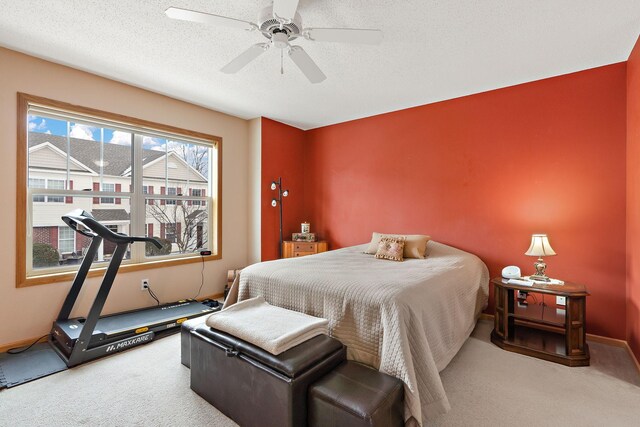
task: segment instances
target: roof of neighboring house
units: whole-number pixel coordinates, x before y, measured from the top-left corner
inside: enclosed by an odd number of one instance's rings
[[[131,147],[110,143],[104,143],[104,170],[104,175],[121,176],[131,167],[131,158],[132,152]],[[100,171],[100,142],[75,138],[70,138],[70,155],[75,159],[89,168],[99,173]],[[29,132],[28,141],[29,148],[48,142],[63,152],[67,153],[67,138],[60,136],[36,132]],[[143,149],[143,165],[160,158],[166,154],[161,151]]]
[[[94,209],[90,212],[96,220],[100,222],[119,221],[127,221],[130,219],[129,214],[125,209]]]

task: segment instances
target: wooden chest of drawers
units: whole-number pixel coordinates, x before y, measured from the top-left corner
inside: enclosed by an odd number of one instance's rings
[[[297,257],[315,254],[327,251],[328,247],[327,242],[323,241],[313,242],[306,242],[284,241],[283,244],[282,253],[283,258]]]

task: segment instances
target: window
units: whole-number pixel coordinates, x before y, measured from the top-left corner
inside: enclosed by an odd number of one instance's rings
[[[169,223],[165,225],[166,234],[165,236],[166,240],[167,240],[172,243],[176,243],[176,224],[173,224]]]
[[[191,194],[192,196],[203,197],[205,196],[205,190],[200,188],[195,188],[191,189]],[[191,203],[194,205],[201,206],[205,206],[206,202],[203,200],[193,200]]]
[[[177,195],[177,188],[175,187],[170,187],[168,188],[167,189],[167,195],[173,196]],[[167,205],[176,205],[176,200],[174,199],[169,199],[165,201]]]
[[[206,248],[214,253],[207,259],[219,259],[221,255],[220,211],[221,161],[218,154],[221,147],[221,138],[27,95],[19,94],[19,119],[22,124],[19,131],[18,188],[26,193],[25,204],[17,207],[17,216],[25,220],[18,223],[17,253],[19,257],[17,287],[71,280],[91,241],[88,237],[76,233],[61,221],[61,216],[75,209],[83,209],[114,231],[137,236],[147,235],[158,238],[162,244],[160,251],[154,245],[132,244],[121,267],[121,271],[201,261],[199,250]],[[101,245],[95,267],[103,267],[115,249],[106,241]],[[89,275],[99,275],[101,271],[92,271]]]
[[[112,192],[112,193],[116,191],[115,186],[115,184],[111,183],[103,183],[102,186],[102,191],[107,192]],[[100,203],[105,204],[114,204],[115,202],[115,198],[113,197],[103,197],[100,199]]]
[[[46,187],[46,181],[45,179],[35,178],[29,178],[29,187],[33,189],[45,189]],[[33,202],[45,202],[46,198],[47,197],[43,195],[40,195],[36,196],[32,196],[32,198]]]
[[[51,179],[47,179],[47,189],[65,190],[65,180]],[[64,203],[64,196],[47,196],[47,202],[52,203]]]
[[[60,254],[66,254],[71,253],[75,251],[75,238],[76,233],[70,228],[66,226],[59,226],[58,229],[58,250]]]
[[[36,189],[56,189],[65,190],[65,180],[52,179],[36,178],[29,178],[29,188]],[[32,197],[33,202],[37,202],[40,203],[44,202],[53,203],[64,203],[64,197],[60,196],[51,196],[37,195]]]

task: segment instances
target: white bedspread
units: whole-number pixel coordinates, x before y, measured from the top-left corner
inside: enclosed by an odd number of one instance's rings
[[[487,301],[489,276],[487,266],[476,256],[449,246],[431,241],[428,246],[426,259],[407,259],[403,262],[375,259],[373,255],[362,254],[367,245],[355,246],[301,258],[284,259],[256,264],[243,269],[230,295],[231,303],[237,290],[238,301],[262,295],[270,304],[328,319],[330,334],[346,345],[349,359],[365,363],[402,380],[405,385],[405,421],[413,417],[420,423],[434,415],[448,411],[450,407],[439,374],[447,365],[468,337]]]

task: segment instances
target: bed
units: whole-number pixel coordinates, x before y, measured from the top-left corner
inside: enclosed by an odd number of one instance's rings
[[[489,275],[487,267],[477,256],[431,240],[427,246],[427,259],[406,259],[402,262],[383,260],[364,253],[367,245],[354,246],[301,258],[284,259],[256,264],[243,269],[231,290],[226,305],[260,295],[270,304],[328,319],[330,334],[344,343],[348,349],[348,358],[374,367],[402,380],[405,385],[405,420],[415,419],[420,424],[432,416],[446,412],[450,407],[439,374],[448,364],[471,333],[480,313],[487,303]]]

